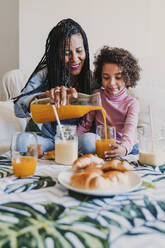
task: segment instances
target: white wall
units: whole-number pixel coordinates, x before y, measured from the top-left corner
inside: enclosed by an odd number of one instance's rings
[[[1,61],[0,74],[7,69],[11,69],[18,66],[18,43],[19,45],[19,62],[20,68],[24,69],[30,74],[34,69],[44,52],[46,38],[49,32],[61,19],[70,17],[79,22],[86,32],[88,37],[91,57],[91,68],[93,68],[93,57],[95,52],[105,44],[125,48],[132,52],[139,59],[142,69],[142,78],[140,84],[155,84],[161,87],[165,88],[164,79],[165,36],[164,28],[165,18],[164,12],[165,6],[165,0],[87,0],[80,1],[76,0],[19,0],[19,44],[17,40],[18,36],[17,30],[18,26],[16,13],[18,12],[17,0],[1,0],[1,4],[3,8],[0,8],[0,35],[2,34],[0,51],[1,57]]]
[[[105,44],[125,48],[132,52],[139,59],[142,69],[143,69],[141,83],[153,84],[157,84],[161,87],[165,88],[164,83],[164,68],[165,46],[165,34],[164,29],[165,17],[164,13],[165,5],[165,0],[109,0],[85,0],[81,1],[73,0],[62,0],[58,1],[54,0],[20,0],[20,66],[31,72],[37,64],[44,52],[45,41],[49,32],[61,19],[70,17],[79,22],[86,32],[89,40],[90,53],[91,57],[91,68],[93,68],[93,57],[95,52]]]
[[[0,80],[5,72],[12,69],[18,68],[19,64],[19,39],[18,14],[18,0],[0,0]]]

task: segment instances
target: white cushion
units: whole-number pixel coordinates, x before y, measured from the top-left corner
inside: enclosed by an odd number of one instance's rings
[[[16,117],[14,114],[13,102],[11,101],[3,101],[5,102],[0,102],[0,142],[0,153],[1,155],[4,151],[8,150],[10,145],[13,134],[19,131],[24,131],[26,124],[26,119],[21,119]]]
[[[18,96],[25,85],[27,81],[28,77],[27,73],[20,69],[14,69],[16,70],[12,70],[5,73],[3,77],[1,82],[0,83],[0,101],[6,101],[15,97]]]

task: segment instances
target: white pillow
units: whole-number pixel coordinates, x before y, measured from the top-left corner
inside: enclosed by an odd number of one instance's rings
[[[14,115],[13,102],[11,101],[3,101],[5,102],[0,102],[0,150],[4,149],[4,145],[5,147],[10,145],[13,134],[17,132],[18,131],[24,131],[25,129],[26,123],[26,119],[22,119],[18,118]]]

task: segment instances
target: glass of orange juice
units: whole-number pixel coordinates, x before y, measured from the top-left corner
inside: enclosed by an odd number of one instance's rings
[[[18,132],[12,137],[11,150],[12,163],[14,174],[17,177],[25,178],[31,176],[35,173],[38,155],[37,142],[37,137],[34,133],[28,132]]]
[[[105,159],[105,157],[104,152],[109,150],[112,149],[111,144],[115,144],[116,142],[116,131],[115,127],[111,126],[107,126],[107,130],[104,125],[98,125],[96,129],[96,152],[98,156],[104,159]]]

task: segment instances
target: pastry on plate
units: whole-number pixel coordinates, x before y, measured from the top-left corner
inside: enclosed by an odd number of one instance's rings
[[[131,171],[133,170],[133,166],[128,163],[127,161],[123,160],[115,159],[111,159],[113,160],[106,161],[102,167],[101,167],[103,171],[116,170],[124,172],[127,171]]]
[[[51,160],[55,160],[55,150],[50,150],[52,151],[49,151],[43,154],[45,155],[43,157],[46,159]]]
[[[102,170],[101,170],[98,168],[90,168],[90,170],[85,170],[82,172],[78,172],[72,175],[70,181],[71,185],[76,188],[89,190],[96,189],[98,186],[98,179],[101,174],[103,174]]]
[[[78,170],[83,169],[90,165],[91,166],[101,165],[104,164],[104,160],[100,158],[96,155],[91,154],[87,154],[85,155],[80,157],[76,160],[73,162],[72,167],[73,170]]]
[[[103,190],[108,188],[110,190],[114,185],[118,185],[127,184],[128,178],[128,172],[133,170],[133,166],[130,165],[127,161],[123,161],[118,159],[113,159],[109,161],[105,161],[97,156],[98,155],[89,154],[81,157],[74,161],[73,165],[72,163],[72,168],[74,172],[75,173],[71,176],[70,181],[71,186],[79,189],[90,190]]]

